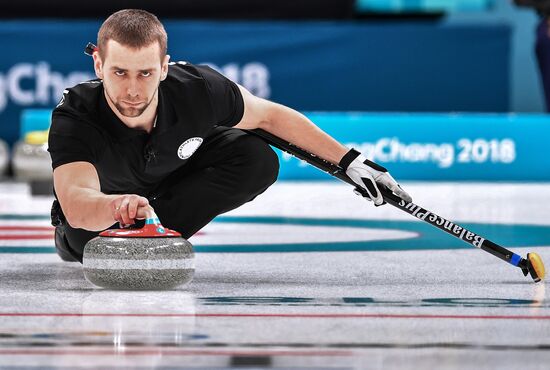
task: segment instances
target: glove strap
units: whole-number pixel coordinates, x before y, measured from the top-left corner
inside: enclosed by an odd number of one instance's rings
[[[349,167],[349,166],[357,157],[361,155],[362,154],[353,148],[352,148],[345,154],[339,163],[339,166],[345,170]],[[365,158],[363,162],[365,164],[381,172],[387,172],[387,169],[380,165]]]
[[[348,167],[361,153],[356,150],[352,148],[343,156],[339,163],[339,166],[345,170],[347,170]]]
[[[378,164],[367,159],[364,159],[366,160],[362,163],[366,164],[371,167],[381,172],[388,172],[386,168]]]

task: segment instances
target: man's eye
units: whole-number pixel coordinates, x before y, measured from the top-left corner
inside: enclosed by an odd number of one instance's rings
[[[124,76],[125,74],[125,72],[123,71],[115,71],[115,75],[120,76]]]
[[[151,74],[151,72],[142,72],[142,76],[145,77],[149,77]]]

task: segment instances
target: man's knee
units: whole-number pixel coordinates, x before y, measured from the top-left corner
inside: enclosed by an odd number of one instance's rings
[[[276,181],[279,170],[279,161],[277,155],[269,145],[260,138],[248,134],[241,137],[236,146],[239,151],[239,158],[241,158],[241,174],[243,181],[242,185],[251,191],[261,193]]]

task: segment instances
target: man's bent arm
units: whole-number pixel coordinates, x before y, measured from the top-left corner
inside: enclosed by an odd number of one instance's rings
[[[259,98],[254,96],[245,89],[239,86],[245,103],[245,113],[240,123],[234,127],[244,129],[251,129],[260,128],[332,163],[338,164],[342,157],[350,150],[341,144],[324,132],[302,114],[288,107]]]
[[[91,163],[85,162],[74,162],[62,165],[56,168],[53,173],[55,191],[64,213],[66,219],[70,226],[74,228],[80,228],[92,231],[98,231],[106,229],[115,223],[110,205],[112,201],[118,195],[108,195],[101,193],[99,180],[96,169]]]

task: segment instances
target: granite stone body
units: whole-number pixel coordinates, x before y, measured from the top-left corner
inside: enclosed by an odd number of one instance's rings
[[[9,162],[10,158],[9,153],[9,149],[6,142],[0,139],[0,176],[4,175],[7,169]]]
[[[16,179],[21,181],[38,180],[48,180],[52,178],[51,162],[51,158],[48,150],[47,143],[39,144],[33,144],[22,141],[19,141],[14,145],[12,162],[14,175]]]
[[[126,238],[120,237],[110,237],[98,236],[87,243],[84,250],[83,259],[83,269],[85,278],[93,284],[104,288],[120,290],[161,290],[170,289],[188,283],[192,280],[195,268],[194,263],[194,252],[191,243],[180,237],[155,237],[151,238],[133,237]]]

